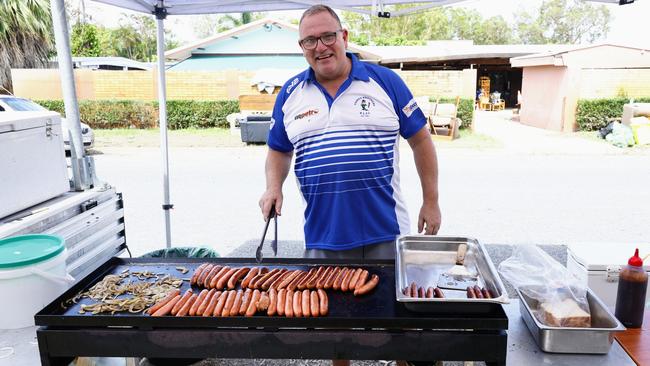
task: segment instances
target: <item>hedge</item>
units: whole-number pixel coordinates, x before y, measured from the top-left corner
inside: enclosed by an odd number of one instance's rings
[[[460,99],[457,113],[457,117],[461,119],[462,123],[459,129],[467,129],[471,128],[471,124],[473,119],[474,109],[474,99]],[[455,105],[456,100],[455,98],[440,98],[439,103],[454,103]],[[431,97],[430,100],[431,102],[435,102],[436,98]]]
[[[617,118],[621,118],[623,113],[623,105],[629,103],[630,99],[628,98],[616,97],[618,98],[590,99],[583,99],[578,101],[576,112],[576,120],[579,131],[596,131],[608,124],[611,119]],[[650,102],[650,97],[644,97],[640,98],[634,98],[634,102],[646,103]]]
[[[157,127],[158,115],[158,102],[147,102],[124,100],[99,100],[91,101],[85,100],[79,102],[80,116],[81,120],[93,128],[102,129],[127,128],[152,128]],[[225,118],[228,114],[239,112],[238,100],[203,101],[180,100],[167,100],[167,117],[169,129],[202,128],[218,127],[227,128],[229,125]],[[470,128],[474,109],[474,101],[470,99],[461,99],[459,105],[457,116],[463,121],[461,129]],[[63,100],[36,100],[37,103],[50,110],[65,114]],[[441,98],[440,103],[455,103],[455,98]]]
[[[80,101],[79,106],[81,120],[93,128],[102,129],[125,128],[152,128],[158,126],[158,102],[148,102],[120,100],[114,101],[110,100],[98,100],[94,101]],[[168,128],[173,129],[223,127],[229,127],[226,116],[239,111],[238,100],[203,101],[178,100],[168,100],[167,105],[167,114]],[[39,100],[38,103],[48,109],[64,114],[64,106],[61,100]]]

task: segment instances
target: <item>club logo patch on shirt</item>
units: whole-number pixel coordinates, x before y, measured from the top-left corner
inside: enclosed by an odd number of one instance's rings
[[[402,110],[406,116],[406,117],[410,117],[413,112],[419,108],[414,98],[408,102],[406,106],[402,108]]]
[[[295,77],[288,86],[285,93],[290,94],[292,89],[299,83],[299,78]]]
[[[294,120],[297,120],[302,119],[308,117],[310,117],[319,113],[319,110],[317,109],[310,109],[306,111],[298,114],[294,117]]]
[[[361,97],[360,97],[355,100],[354,105],[358,109],[360,117],[369,117],[370,115],[371,109],[373,109],[375,105],[375,102],[371,97],[365,96]]]

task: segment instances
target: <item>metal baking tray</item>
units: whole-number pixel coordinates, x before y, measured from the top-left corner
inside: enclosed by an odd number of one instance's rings
[[[463,237],[448,237],[424,235],[399,236],[396,240],[396,299],[412,311],[423,312],[478,313],[485,313],[501,307],[501,304],[508,303],[508,298],[506,290],[484,247],[476,239]],[[466,244],[468,248],[464,264],[470,271],[478,274],[478,286],[487,288],[493,295],[492,299],[467,298],[466,290],[459,290],[441,289],[445,298],[415,298],[404,295],[401,290],[413,281],[425,288],[429,286],[436,287],[439,275],[454,266],[459,244]]]
[[[605,354],[609,352],[614,336],[614,332],[624,331],[626,329],[593,292],[588,289],[587,296],[591,317],[591,328],[567,327],[553,327],[542,324],[537,318],[534,313],[539,306],[538,301],[529,297],[517,290],[520,300],[520,312],[523,319],[540,349],[546,352],[555,353]]]

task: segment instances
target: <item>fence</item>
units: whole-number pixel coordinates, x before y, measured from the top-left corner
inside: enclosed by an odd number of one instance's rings
[[[239,95],[259,94],[257,87],[250,84],[255,72],[251,71],[228,70],[215,72],[185,71],[170,71],[166,73],[167,98],[177,100],[212,100],[237,99]],[[78,69],[74,71],[78,99],[83,100],[133,100],[148,101],[157,99],[157,80],[155,71],[111,71]],[[403,78],[415,96],[457,97],[474,98],[476,70],[448,71],[396,71]],[[22,97],[41,100],[53,100],[62,99],[59,70],[55,69],[11,69],[14,94]]]

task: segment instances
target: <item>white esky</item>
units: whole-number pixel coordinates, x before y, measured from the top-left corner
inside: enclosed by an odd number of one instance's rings
[[[622,6],[615,4],[606,4],[598,2],[590,2],[595,5],[604,5],[609,9],[612,16],[610,23],[610,30],[607,37],[603,42],[608,42],[639,47],[650,48],[650,40],[648,26],[650,11],[650,0],[636,0],[634,3]],[[513,14],[521,8],[532,9],[539,6],[543,0],[468,0],[452,6],[477,10],[485,18],[501,15],[510,23],[513,18]],[[85,0],[86,13],[92,17],[94,22],[109,27],[117,27],[121,13],[130,14],[142,14],[91,1]],[[173,33],[175,37],[181,44],[196,40],[192,25],[197,16],[169,16],[165,23],[165,28]],[[300,18],[301,11],[279,11],[267,13],[269,16],[287,20]],[[77,7],[81,0],[64,0]]]

